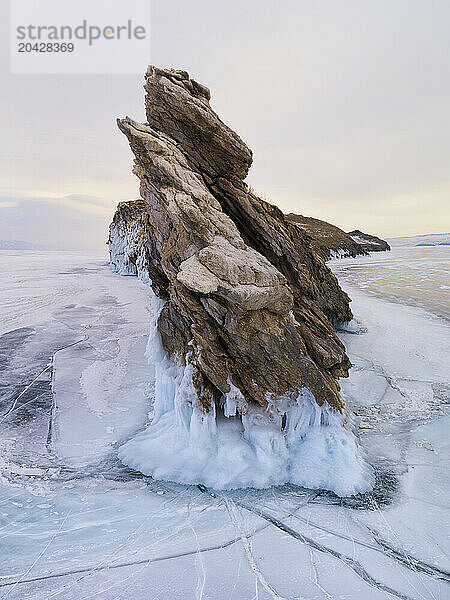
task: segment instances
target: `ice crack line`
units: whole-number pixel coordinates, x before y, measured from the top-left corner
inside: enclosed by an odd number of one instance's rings
[[[20,393],[13,401],[10,407],[0,420],[0,424],[3,423],[4,419],[15,410],[22,408],[22,405],[17,408],[17,402],[33,385],[40,377],[43,373],[50,369],[53,365],[54,359],[55,354],[60,351],[80,343],[88,339],[87,334],[84,338],[68,345],[58,349],[54,352],[50,361],[45,368],[41,370],[25,388]],[[28,404],[36,399],[34,397],[33,400],[25,404]]]
[[[285,597],[280,595],[270,584],[265,578],[255,561],[249,540],[240,522],[236,511],[236,507],[234,502],[228,499],[224,498],[224,501],[231,521],[239,533],[244,549],[247,560],[257,580],[266,591],[271,595],[274,600],[287,600]]]
[[[283,522],[269,514],[257,508],[251,507],[237,501],[234,501],[237,505],[259,516],[287,534],[316,550],[332,556],[347,565],[355,574],[369,585],[401,600],[412,600],[412,598],[374,579],[356,559],[345,555],[331,548],[329,548],[293,529]]]
[[[402,564],[415,572],[420,571],[428,575],[433,576],[446,582],[450,582],[450,573],[433,565],[424,562],[403,551],[398,550],[388,544],[380,535],[376,530],[367,527],[375,540],[381,548],[369,543],[354,539],[346,535],[330,530],[299,515],[293,515],[295,519],[302,521],[307,525],[325,532],[337,537],[350,541],[356,544],[386,555],[402,563]]]
[[[398,550],[392,546],[385,540],[384,540],[375,529],[368,528],[377,543],[383,548],[382,552],[388,555],[394,559],[400,562],[407,567],[414,571],[420,571],[428,575],[433,576],[450,584],[450,573],[433,565],[424,562],[408,554],[403,550]]]
[[[130,561],[113,564],[107,564],[95,567],[84,567],[46,575],[38,576],[31,578],[5,582],[0,582],[0,587],[5,587],[20,584],[30,583],[34,582],[80,574],[94,571],[96,572],[111,569],[148,564],[154,562],[159,562],[197,554],[226,548],[240,541],[242,537],[238,536],[221,544],[188,551],[181,553],[152,558],[148,558],[135,561]],[[255,530],[252,535],[258,533],[268,526],[264,525]]]
[[[50,369],[52,365],[52,360],[50,363],[36,375],[32,381],[27,385],[13,401],[10,407],[2,417],[0,421],[0,424],[3,423],[4,419],[15,410],[18,401],[32,386],[40,377],[43,373]],[[35,400],[33,397],[33,401]]]

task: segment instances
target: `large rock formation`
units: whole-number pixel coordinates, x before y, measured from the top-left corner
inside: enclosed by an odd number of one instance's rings
[[[111,261],[117,271],[140,274],[149,278],[155,294],[163,301],[158,310],[156,323],[164,354],[158,360],[167,361],[183,371],[163,371],[164,386],[175,384],[175,404],[188,401],[190,410],[187,428],[200,427],[222,406],[226,417],[239,414],[246,418],[248,439],[250,415],[272,419],[280,431],[290,426],[286,419],[289,409],[307,396],[317,407],[325,405],[341,412],[344,405],[339,392],[338,377],[347,376],[350,364],[342,344],[335,334],[332,323],[352,319],[348,297],[340,288],[334,275],[312,249],[306,235],[286,219],[280,209],[263,201],[250,192],[244,181],[252,161],[252,154],[243,141],[219,119],[209,105],[210,90],[190,79],[186,72],[150,67],[146,75],[146,125],[127,118],[118,120],[118,127],[127,137],[135,157],[133,172],[140,178],[141,201],[120,204],[110,230]],[[310,419],[311,423],[331,423],[338,413],[326,409]],[[127,463],[145,470],[140,461],[130,458],[130,452],[121,453]],[[162,477],[177,478],[153,467],[146,470]]]

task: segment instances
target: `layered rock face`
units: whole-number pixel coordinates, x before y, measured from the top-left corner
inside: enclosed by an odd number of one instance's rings
[[[156,325],[163,352],[165,389],[173,384],[171,409],[181,415],[188,397],[189,411],[187,429],[192,435],[192,427],[211,430],[210,419],[220,409],[226,417],[242,416],[247,437],[251,437],[249,421],[256,415],[275,423],[280,436],[289,425],[286,419],[289,409],[307,396],[317,408],[323,405],[341,411],[344,405],[339,392],[338,377],[347,376],[350,364],[342,344],[333,331],[332,321],[349,321],[352,317],[348,298],[329,269],[313,250],[306,235],[286,219],[279,209],[261,200],[249,191],[244,181],[252,161],[252,153],[240,138],[220,120],[209,105],[210,90],[190,79],[186,72],[150,67],[146,75],[146,125],[127,118],[118,120],[118,126],[128,139],[135,158],[133,171],[140,179],[141,201],[120,204],[110,230],[112,263],[117,271],[134,272],[150,279],[154,293],[161,299],[156,318]],[[310,423],[331,422],[319,411]],[[146,471],[139,461],[133,461],[125,450],[125,461]],[[152,467],[146,470],[155,475],[159,470]],[[183,370],[167,375],[172,367]],[[161,477],[169,477],[162,468]]]
[[[285,220],[281,211],[250,194],[243,180],[251,164],[251,152],[237,135],[224,125],[209,106],[209,91],[188,78],[187,73],[150,68],[146,77],[146,104],[148,125],[142,125],[128,118],[118,121],[119,127],[127,136],[136,158],[134,172],[141,180],[141,194],[146,206],[148,225],[147,247],[149,272],[155,294],[168,301],[158,323],[164,347],[170,357],[192,353],[195,364],[195,379],[201,404],[207,407],[215,396],[228,392],[230,382],[240,390],[246,403],[267,404],[267,395],[297,394],[302,387],[310,389],[320,404],[327,400],[332,406],[342,407],[336,378],[347,374],[349,363],[342,344],[334,334],[329,318],[347,322],[351,317],[348,299],[329,270],[312,252],[307,240]]]

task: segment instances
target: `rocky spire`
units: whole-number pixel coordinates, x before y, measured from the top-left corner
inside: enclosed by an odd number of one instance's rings
[[[349,362],[342,344],[334,333],[332,321],[349,321],[352,317],[348,298],[329,269],[315,253],[301,230],[287,220],[278,208],[263,201],[250,192],[244,180],[252,163],[252,153],[238,135],[222,122],[209,105],[210,90],[191,79],[185,71],[150,68],[145,77],[147,124],[140,124],[127,117],[118,121],[119,128],[127,137],[135,157],[134,172],[139,178],[142,201],[138,209],[127,213],[140,237],[140,266],[150,277],[155,294],[166,301],[157,322],[165,352],[169,358],[190,365],[199,405],[206,410],[232,389],[236,389],[240,399],[238,410],[244,412],[252,405],[262,406],[296,398],[306,387],[320,406],[325,402],[340,410],[343,406],[337,378],[348,374]],[[115,216],[114,233],[119,236],[120,217]]]

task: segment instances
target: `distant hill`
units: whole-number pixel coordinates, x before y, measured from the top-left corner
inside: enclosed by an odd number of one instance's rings
[[[295,224],[305,232],[309,236],[311,244],[316,251],[325,261],[331,258],[346,257],[355,257],[361,255],[368,254],[365,250],[340,228],[322,220],[292,213],[286,215],[287,220]]]
[[[371,235],[364,233],[359,230],[355,230],[348,233],[351,238],[369,252],[387,251],[391,250],[389,244],[384,240],[376,236]]]
[[[365,255],[372,251],[379,251],[390,250],[389,245],[385,241],[357,230],[347,233],[336,226],[316,218],[291,213],[286,215],[287,220],[301,228],[310,237],[310,242],[315,250],[325,261],[334,258],[355,257],[359,255]]]
[[[402,247],[411,246],[420,246],[424,247],[437,246],[446,246],[450,245],[450,233],[440,233],[438,234],[429,234],[419,235],[407,237],[403,237],[393,238],[389,240],[392,246],[404,246]]]
[[[40,250],[44,249],[43,247],[23,241],[17,240],[0,240],[0,250]]]

